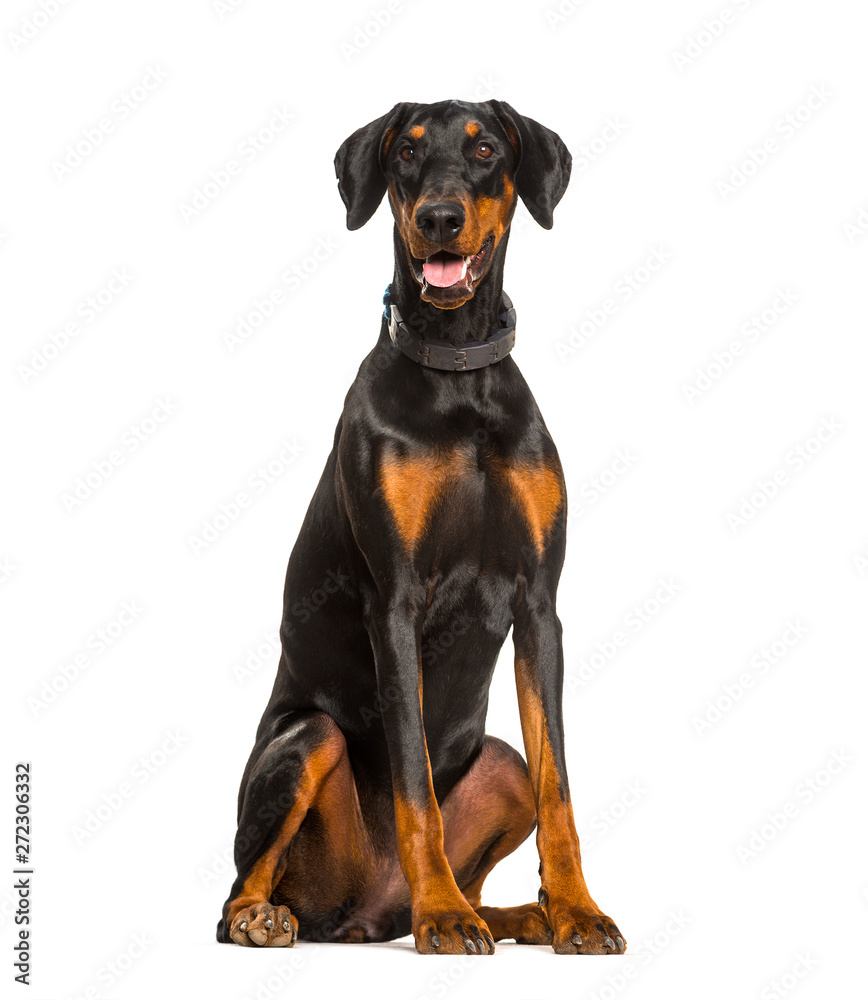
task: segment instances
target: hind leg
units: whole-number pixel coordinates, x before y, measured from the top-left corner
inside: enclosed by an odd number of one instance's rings
[[[342,805],[343,858],[322,858],[318,867],[329,872],[330,880],[319,887],[319,895],[342,898],[343,884],[353,878],[344,857],[365,858],[365,835],[343,734],[327,715],[317,712],[299,712],[282,719],[254,750],[243,779],[239,807],[239,827],[235,845],[235,857],[238,873],[217,928],[217,941],[248,946],[291,947],[298,935],[298,920],[288,906],[276,904],[273,895],[285,873],[291,844],[303,823],[315,822],[323,806],[333,810],[335,800]]]
[[[478,759],[444,800],[441,809],[444,826],[444,844],[447,857],[466,900],[487,925],[494,940],[515,939],[518,943],[552,944],[552,933],[537,903],[511,907],[481,906],[481,890],[485,879],[494,866],[527,839],[536,826],[536,812],[527,767],[521,755],[502,740],[487,736]]]
[[[441,955],[452,951],[490,953],[494,939],[515,938],[523,943],[551,943],[552,935],[537,904],[524,907],[498,908],[480,906],[483,881],[494,866],[527,839],[535,827],[535,808],[526,765],[518,752],[499,739],[487,736],[472,766],[440,801],[444,853],[464,902],[475,913],[467,919],[459,936],[460,948],[433,928],[424,928],[423,951]],[[329,805],[326,794],[317,805],[321,819],[307,831],[303,825],[290,848],[285,878],[273,895],[274,902],[287,902],[300,919],[300,937],[316,940],[370,941],[389,940],[406,935],[411,929],[411,893],[398,862],[398,845],[353,868],[353,883],[327,904],[305,890],[303,903],[298,896],[299,888],[308,883],[311,869],[323,872],[346,855],[347,837],[341,824],[347,808]],[[383,822],[386,812],[391,810],[391,799],[365,814],[379,829],[377,840],[396,837],[393,822]],[[329,876],[325,883],[335,885],[335,877]]]
[[[510,907],[480,907],[477,912],[487,923],[495,940],[513,939],[518,944],[528,944],[551,945],[553,940],[553,934],[538,903],[528,903]]]

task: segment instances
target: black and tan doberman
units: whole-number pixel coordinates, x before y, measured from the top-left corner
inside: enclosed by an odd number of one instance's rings
[[[512,357],[515,313],[502,288],[504,258],[517,198],[547,230],[569,180],[571,156],[558,135],[498,100],[480,103],[401,104],[351,135],[338,150],[335,165],[350,230],[366,224],[387,192],[394,219],[395,264],[378,341],[362,363],[346,398],[331,452],[288,563],[278,673],[241,783],[235,855],[238,873],[217,929],[218,941],[260,947],[293,945],[297,938],[321,941],[385,941],[412,933],[419,953],[492,953],[495,939],[551,945],[560,954],[622,953],[624,936],[592,899],[584,881],[565,764],[562,706],[563,651],[555,598],[565,547],[566,499],[561,464],[539,409]],[[481,891],[488,872],[536,829],[540,863],[539,901],[505,908],[482,906]],[[515,677],[526,758],[484,730],[495,660],[511,628],[515,647]]]

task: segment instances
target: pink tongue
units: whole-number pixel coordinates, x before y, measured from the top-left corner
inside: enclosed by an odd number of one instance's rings
[[[464,263],[463,258],[455,255],[438,254],[426,259],[423,265],[423,273],[427,283],[436,287],[448,287],[461,280]]]

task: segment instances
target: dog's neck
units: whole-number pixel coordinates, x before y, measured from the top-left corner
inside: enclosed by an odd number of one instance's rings
[[[395,266],[390,293],[390,300],[398,309],[405,323],[427,339],[445,341],[457,346],[472,340],[484,341],[498,325],[503,285],[503,267],[509,231],[504,233],[494,252],[489,270],[477,287],[472,298],[463,305],[452,309],[437,308],[421,299],[419,284],[414,277],[407,259],[405,246],[396,226],[394,232]]]

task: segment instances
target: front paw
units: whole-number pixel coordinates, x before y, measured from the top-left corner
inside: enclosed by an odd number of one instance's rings
[[[413,918],[413,932],[417,951],[422,954],[491,954],[495,951],[494,941],[487,925],[466,903],[444,910],[433,910],[424,906]]]
[[[545,890],[540,890],[540,903],[553,934],[552,948],[558,954],[587,954],[591,955],[622,954],[626,951],[626,943],[619,929],[612,919],[598,910],[579,907],[575,905],[548,900]]]

